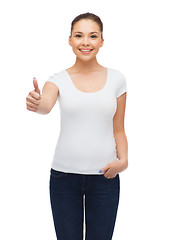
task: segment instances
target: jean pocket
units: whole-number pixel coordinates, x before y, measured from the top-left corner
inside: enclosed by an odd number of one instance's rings
[[[50,173],[52,173],[50,175],[55,178],[58,178],[63,176],[67,174],[66,173],[61,171],[56,171],[58,170],[51,169]]]
[[[118,176],[118,174],[115,175],[117,176],[110,178],[108,178],[104,176],[104,173],[103,175],[104,179],[109,180],[109,181],[112,180],[116,179]]]

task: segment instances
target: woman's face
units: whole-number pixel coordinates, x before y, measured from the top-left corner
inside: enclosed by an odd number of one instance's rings
[[[101,39],[101,32],[97,23],[91,20],[83,19],[78,22],[74,24],[73,30],[72,32],[72,36],[69,36],[69,42],[70,46],[72,46],[73,51],[77,57],[84,61],[88,61],[95,57],[99,50],[99,48],[103,46],[104,40],[105,39]],[[86,49],[90,49],[91,51],[84,52],[82,51],[81,53],[81,48],[82,50]]]

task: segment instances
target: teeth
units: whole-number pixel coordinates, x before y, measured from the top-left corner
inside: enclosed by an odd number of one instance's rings
[[[88,52],[92,50],[90,50],[81,50],[79,51]]]

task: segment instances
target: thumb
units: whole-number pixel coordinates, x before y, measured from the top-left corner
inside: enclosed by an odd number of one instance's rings
[[[35,93],[36,92],[40,94],[40,90],[38,86],[37,80],[34,76],[33,80],[33,84],[35,89]]]
[[[103,173],[107,171],[106,170],[110,169],[109,168],[108,164],[106,167],[100,169],[99,172],[99,173]]]

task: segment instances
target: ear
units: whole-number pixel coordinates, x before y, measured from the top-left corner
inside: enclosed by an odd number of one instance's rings
[[[100,46],[101,48],[104,44],[104,37],[101,41]]]
[[[68,42],[71,47],[71,36],[69,36]]]

